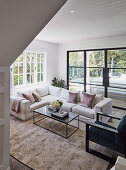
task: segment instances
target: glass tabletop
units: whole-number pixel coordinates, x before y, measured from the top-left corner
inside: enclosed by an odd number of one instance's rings
[[[65,123],[69,124],[68,123],[77,117],[78,117],[78,114],[71,112],[69,112],[68,116],[67,116],[63,118],[55,117],[57,116],[52,115],[52,111],[48,110],[48,106],[44,106],[44,107],[34,110],[34,112],[35,112],[48,117],[61,122]]]

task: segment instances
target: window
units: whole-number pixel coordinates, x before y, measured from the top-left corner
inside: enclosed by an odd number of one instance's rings
[[[14,63],[14,79],[13,83],[14,81],[14,86],[21,85],[23,84],[23,72],[24,68],[23,55],[25,54],[22,53],[16,60]]]
[[[28,84],[43,82],[44,81],[45,73],[45,53],[37,52],[29,52],[25,51],[18,57],[12,65],[11,68],[11,74],[12,72],[11,79],[12,79],[11,82],[12,82],[11,87],[16,86]]]
[[[27,84],[29,84],[34,83],[35,71],[35,53],[29,53],[28,51],[26,58],[27,67],[26,65],[27,69],[27,74],[26,72],[27,76]]]
[[[42,82],[43,81],[44,71],[44,55],[40,53],[38,53],[37,56],[37,82]]]

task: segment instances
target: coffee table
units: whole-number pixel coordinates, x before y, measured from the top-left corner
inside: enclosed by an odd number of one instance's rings
[[[67,116],[63,118],[56,117],[51,114],[53,112],[49,110],[48,111],[48,106],[44,106],[44,107],[34,110],[33,115],[33,123],[38,126],[50,131],[63,137],[67,139],[68,138],[79,129],[79,115],[75,113],[69,112],[68,116]],[[58,123],[63,123],[65,126],[64,125],[65,129],[65,135],[62,135],[58,133],[53,131],[52,129],[46,128],[43,126],[39,124],[39,122],[46,118],[50,118],[54,120],[60,122]],[[77,127],[73,125],[69,124],[69,123],[74,120],[77,119]],[[74,131],[73,129],[72,132],[68,133],[68,126],[71,127],[73,127]],[[35,120],[37,116],[42,116],[42,117],[36,120]]]

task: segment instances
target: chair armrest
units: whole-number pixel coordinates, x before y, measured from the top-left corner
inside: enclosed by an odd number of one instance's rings
[[[105,114],[107,113],[98,112],[96,115],[96,120],[99,121],[99,115],[105,116],[108,117],[119,120],[121,120],[121,118],[111,115]]]
[[[86,126],[90,127],[89,126],[95,127],[101,129],[105,131],[111,132],[116,134],[120,134],[118,132],[118,130],[107,127],[97,124],[94,122],[86,122]]]

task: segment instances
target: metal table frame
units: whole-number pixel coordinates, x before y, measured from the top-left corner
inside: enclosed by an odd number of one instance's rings
[[[56,120],[55,117],[51,116],[53,117],[48,116],[38,112],[34,111],[33,112],[33,124],[34,124],[42,128],[52,132],[67,139],[79,129],[79,116],[78,114],[71,120],[67,123],[64,122],[59,120]],[[36,123],[41,121],[47,118],[49,118],[64,124],[66,125],[65,136],[62,135],[56,132],[54,132],[54,131],[44,127]],[[68,124],[72,121],[76,119],[78,121],[77,125],[78,123],[78,126],[76,126],[78,127]],[[68,126],[74,127],[76,129],[74,130],[69,134],[68,133],[68,132]],[[42,117],[42,115],[44,116],[36,121],[35,120],[36,117],[38,116],[41,115]],[[35,114],[36,113],[39,115],[35,116]]]

